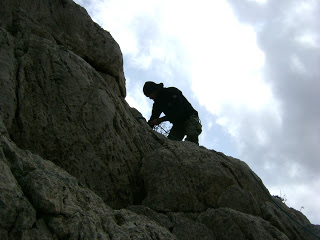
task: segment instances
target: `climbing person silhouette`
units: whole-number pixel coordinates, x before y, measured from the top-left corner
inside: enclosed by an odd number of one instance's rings
[[[198,137],[202,131],[202,126],[199,118],[198,113],[192,106],[179,89],[172,87],[164,88],[162,83],[157,84],[151,81],[147,81],[144,85],[143,90],[144,94],[148,97],[154,101],[152,110],[152,114],[148,123],[152,127],[160,124],[165,121],[170,121],[173,125],[168,136],[169,139],[173,140],[177,140],[182,141],[185,135],[187,136],[186,141],[190,141],[195,143],[199,145],[199,141]],[[160,118],[161,113],[166,115]]]

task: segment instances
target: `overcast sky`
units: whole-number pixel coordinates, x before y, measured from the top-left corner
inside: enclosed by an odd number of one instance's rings
[[[92,19],[109,32],[120,45],[124,59],[124,70],[127,82],[127,102],[149,119],[153,102],[143,95],[142,88],[145,81],[163,82],[165,87],[174,86],[180,89],[199,113],[203,126],[203,132],[200,136],[200,145],[243,160],[258,174],[271,193],[287,199],[287,205],[303,212],[313,224],[320,224],[320,107],[320,1],[316,0],[146,0],[76,0],[76,2],[86,8]]]

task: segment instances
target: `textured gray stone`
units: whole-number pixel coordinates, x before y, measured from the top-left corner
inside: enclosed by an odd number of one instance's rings
[[[142,204],[159,211],[174,211],[195,212],[204,211],[208,208],[215,208],[225,206],[258,215],[260,212],[259,204],[264,203],[267,199],[266,195],[250,174],[248,166],[239,160],[219,155],[211,151],[203,149],[192,143],[170,142],[167,146],[155,150],[144,158],[141,173],[146,187],[147,195]],[[231,198],[242,196],[239,200],[235,201]]]
[[[84,59],[96,69],[100,72],[105,73],[113,77],[118,86],[118,92],[125,96],[125,80],[123,70],[122,54],[119,46],[108,32],[104,30],[97,24],[92,21],[85,9],[70,0],[33,1],[31,0],[2,0],[1,5],[0,14],[2,15],[1,20],[1,26],[7,29],[13,35],[18,37],[25,38],[24,34],[33,34],[67,48],[71,50]]]
[[[1,48],[0,61],[6,64],[1,66],[0,103],[1,114],[11,137],[18,146],[38,154],[62,167],[75,176],[85,185],[91,188],[112,206],[118,208],[141,202],[141,180],[138,175],[139,170],[137,161],[142,158],[141,153],[150,151],[159,144],[151,136],[151,130],[140,124],[135,118],[132,111],[121,95],[114,76],[115,72],[122,76],[122,58],[119,46],[108,33],[92,22],[85,10],[72,2],[67,2],[65,7],[60,1],[1,1],[1,29],[0,34]],[[98,65],[102,65],[109,69],[101,70]],[[124,79],[120,85],[124,85]]]
[[[197,217],[198,214],[186,213],[179,212],[177,213],[169,213],[168,215],[171,220],[173,224],[172,231],[173,234],[177,236],[178,239],[191,240],[195,240],[199,239],[206,240],[214,240],[216,239],[212,231],[212,230],[207,227],[203,223],[196,221]]]
[[[233,210],[228,208],[221,208],[216,210],[210,209],[203,213],[198,217],[198,221],[202,223],[212,230],[217,239],[237,239],[241,240],[250,239],[256,240],[265,239],[265,240],[270,239],[288,240],[289,238],[284,233],[280,232],[277,228],[273,226],[268,222],[260,218]]]
[[[3,239],[116,239],[176,239],[168,230],[144,216],[138,215],[128,210],[113,210],[104,203],[102,199],[90,190],[81,185],[78,180],[50,161],[46,161],[39,156],[20,149],[4,135],[1,135],[0,142],[0,181],[0,200],[1,206],[0,233]]]
[[[22,190],[11,172],[3,152],[2,150],[0,153],[0,217],[0,224],[1,234],[0,232],[1,239],[5,239],[9,237],[13,239],[19,239],[23,232],[31,228],[36,221],[36,212],[28,200],[24,195]]]

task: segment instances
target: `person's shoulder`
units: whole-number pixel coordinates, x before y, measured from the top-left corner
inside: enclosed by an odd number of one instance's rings
[[[170,93],[174,93],[176,94],[180,93],[178,94],[182,93],[178,88],[174,87],[167,87],[169,88],[164,88],[165,90],[166,91]]]

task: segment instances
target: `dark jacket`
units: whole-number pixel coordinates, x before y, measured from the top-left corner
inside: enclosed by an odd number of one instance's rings
[[[154,101],[152,112],[149,122],[160,117],[161,113],[165,113],[165,120],[167,120],[174,124],[183,122],[192,115],[198,116],[198,113],[183,95],[181,91],[173,86],[168,88],[163,88],[159,91],[157,96]]]

